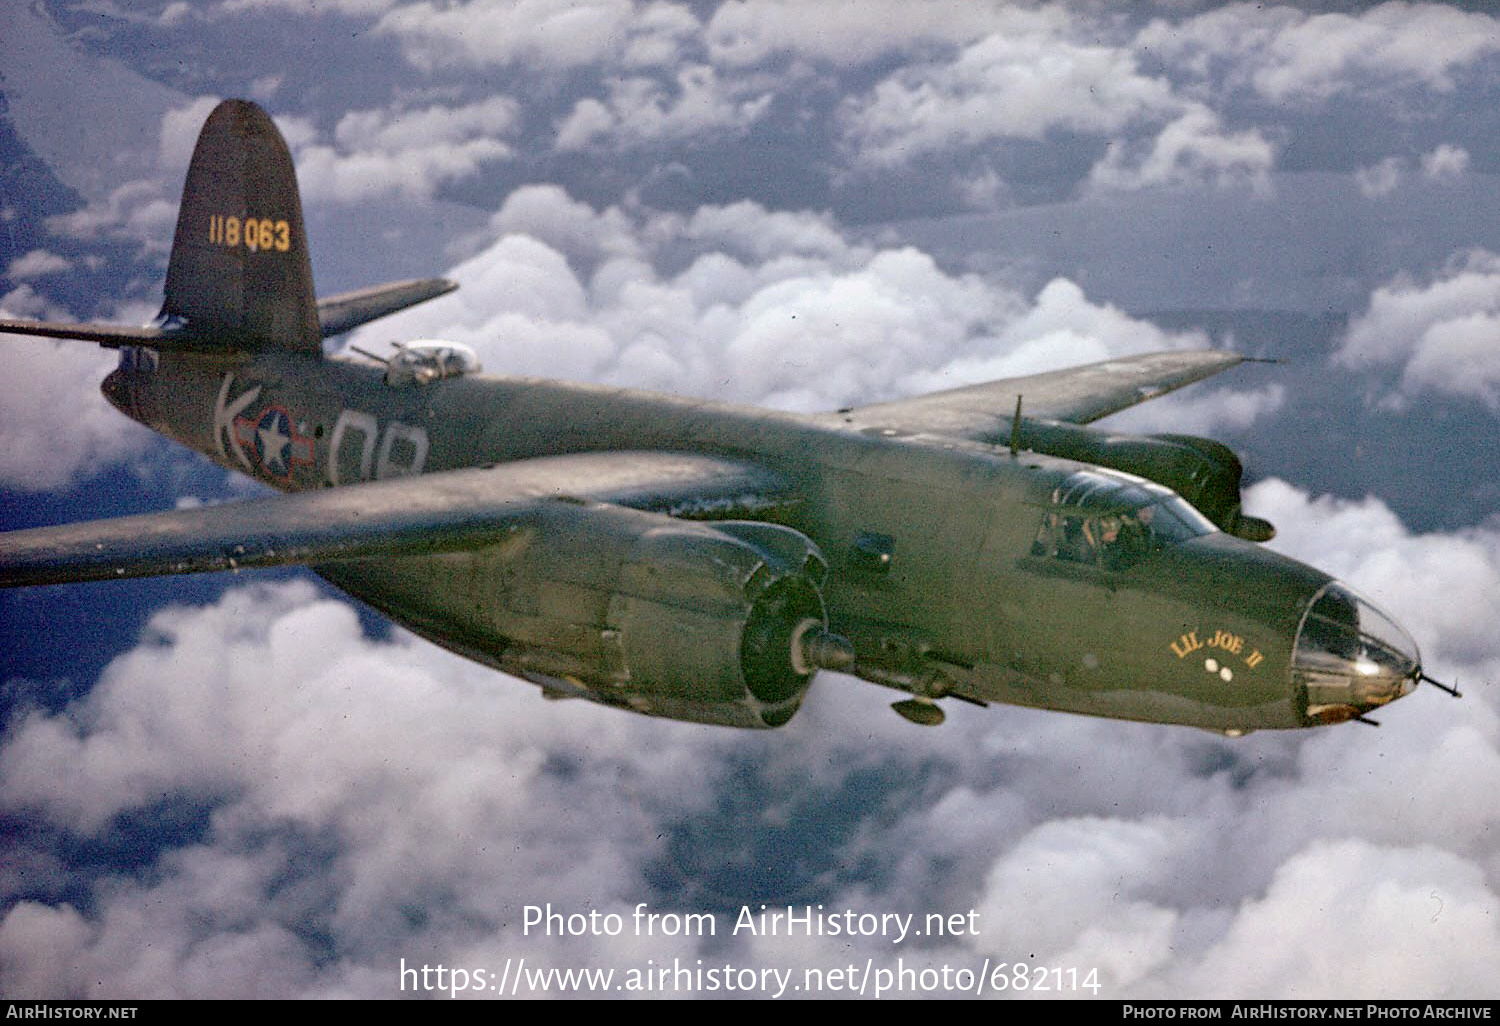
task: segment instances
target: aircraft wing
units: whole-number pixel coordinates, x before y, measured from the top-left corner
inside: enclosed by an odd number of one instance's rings
[[[690,518],[720,519],[759,514],[797,500],[781,476],[753,464],[701,456],[654,452],[605,452],[541,458],[483,468],[459,470],[191,508],[0,534],[0,586],[20,586],[459,551],[499,542],[508,529],[549,504],[570,503],[585,517],[589,503],[608,503]]]
[[[1018,396],[1022,397],[1023,416],[1085,424],[1233,367],[1246,359],[1236,353],[1188,350],[1127,357],[1067,369],[1002,380],[842,411],[848,423],[870,427],[885,427],[1002,444],[1009,436]]]

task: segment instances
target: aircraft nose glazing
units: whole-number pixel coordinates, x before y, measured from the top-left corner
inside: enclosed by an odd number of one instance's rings
[[[1292,665],[1294,682],[1305,691],[1307,715],[1312,722],[1331,723],[1349,720],[1412,692],[1421,674],[1420,657],[1414,640],[1392,618],[1337,580],[1326,585],[1309,601],[1297,633]]]

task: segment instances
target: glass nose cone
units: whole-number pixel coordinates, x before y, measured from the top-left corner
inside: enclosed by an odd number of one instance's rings
[[[1351,719],[1413,691],[1421,673],[1419,652],[1413,638],[1389,616],[1337,580],[1325,585],[1309,602],[1297,634],[1293,658],[1293,680],[1305,691],[1308,720],[1319,723],[1334,723]]]

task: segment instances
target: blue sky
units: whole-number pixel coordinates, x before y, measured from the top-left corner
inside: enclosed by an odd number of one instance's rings
[[[1500,555],[1493,467],[1500,402],[1500,222],[1492,205],[1500,159],[1500,24],[1478,4],[1291,5],[890,3],[342,2],[47,3],[1,11],[0,307],[7,315],[147,321],[156,311],[182,176],[197,128],[218,98],[249,96],[275,115],[297,158],[320,292],[439,272],[462,282],[459,293],[362,330],[355,344],[444,336],[475,345],[489,371],[590,380],[814,411],[1150,349],[1219,345],[1277,359],[1124,414],[1125,427],[1207,433],[1240,449],[1255,479],[1248,508],[1279,525],[1278,547],[1352,582],[1410,627],[1434,673],[1469,685],[1461,703],[1424,689],[1382,716],[1385,724],[1241,738],[1008,709],[956,709],[937,731],[900,721],[881,690],[826,674],[791,725],[763,736],[657,721],[561,702],[392,630],[301,572],[15,591],[1,597],[0,992],[20,997],[398,996],[400,960],[499,970],[507,960],[627,969],[674,958],[787,970],[860,961],[978,967],[987,959],[1097,969],[1103,996],[1496,997],[1500,857],[1490,792],[1500,781],[1495,702]],[[14,340],[0,393],[0,516],[11,527],[245,496],[249,487],[126,422],[97,395],[111,358],[86,345]],[[879,938],[536,937],[520,930],[525,905],[626,914],[637,905],[731,919],[742,904],[979,915],[980,933],[898,946]]]

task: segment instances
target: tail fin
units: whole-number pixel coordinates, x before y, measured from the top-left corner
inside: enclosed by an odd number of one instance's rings
[[[161,323],[143,328],[103,324],[0,320],[0,333],[78,339],[113,347],[142,345],[164,350],[203,352],[278,350],[320,357],[321,339],[451,291],[458,285],[443,279],[400,281],[333,296],[320,303],[315,298],[294,166],[286,144],[266,112],[247,100],[225,100],[214,109],[200,133],[188,171],[167,274]]]
[[[244,100],[225,100],[212,112],[198,138],[187,176],[165,286],[164,319],[185,321],[186,332],[200,342],[236,349],[283,349],[311,355],[321,354],[321,334],[294,167],[286,143],[267,114],[259,106]]]

